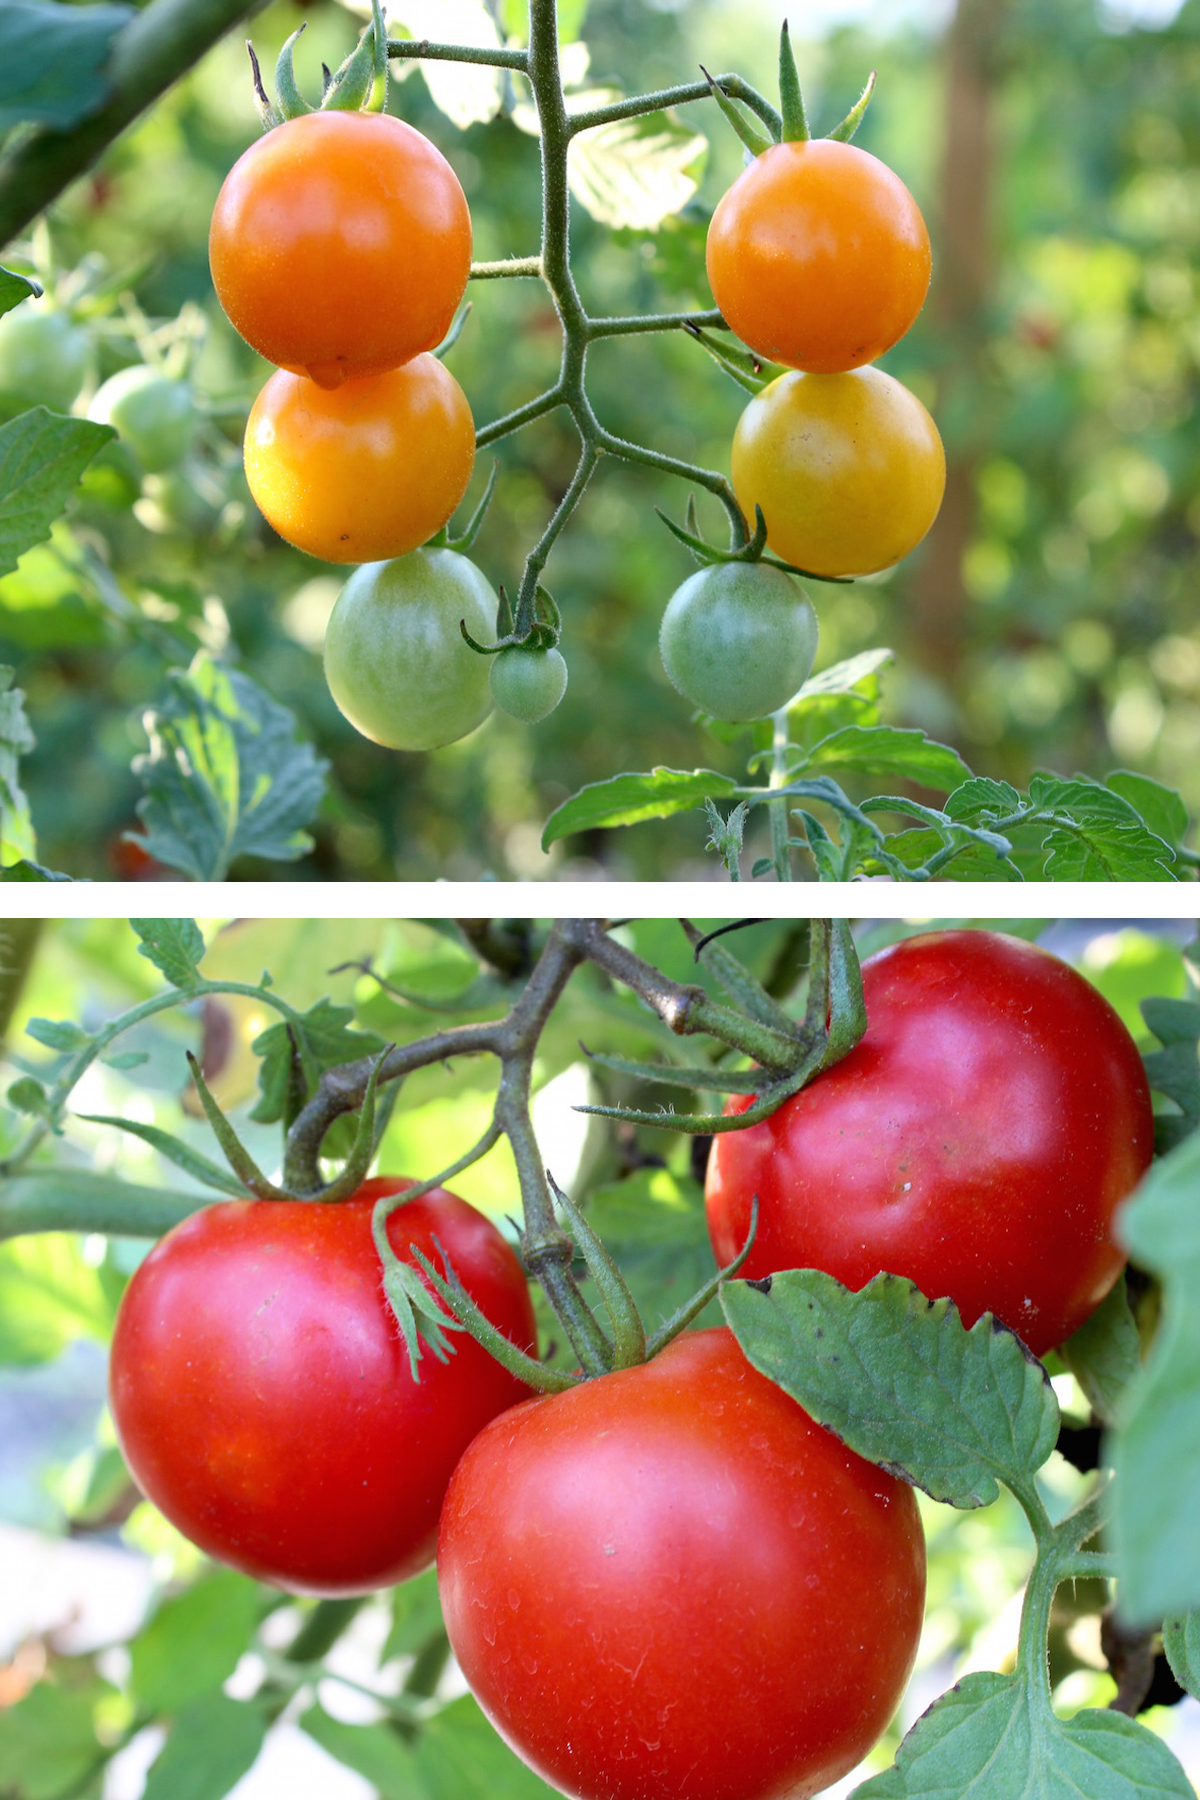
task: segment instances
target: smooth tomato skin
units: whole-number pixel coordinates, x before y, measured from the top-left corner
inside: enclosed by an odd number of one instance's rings
[[[538,723],[558,707],[567,689],[569,674],[565,659],[557,648],[529,652],[512,645],[491,659],[489,683],[493,699],[503,711],[528,724]]]
[[[651,1362],[512,1409],[475,1438],[450,1480],[438,1538],[439,1589],[450,1642],[477,1702],[514,1751],[559,1792],[583,1800],[803,1800],[851,1769],[892,1717],[913,1662],[922,1621],[925,1569],[923,1537],[912,1489],[852,1454],[748,1362],[729,1331],[686,1332]]]
[[[0,317],[0,392],[61,412],[68,411],[83,385],[90,359],[90,339],[84,327],[74,324],[66,313],[46,309],[46,302],[30,298]]]
[[[392,115],[330,111],[303,115],[275,127],[246,151],[230,171],[218,195],[209,233],[210,267],[219,300],[238,333],[266,359],[332,388],[345,379],[382,373],[437,345],[446,333],[465,290],[471,254],[471,223],[465,195],[449,163],[426,137]]]
[[[281,537],[303,551],[333,563],[362,563],[402,556],[420,547],[450,519],[467,488],[474,463],[474,423],[463,389],[437,358],[424,353],[397,369],[330,390],[281,369],[267,381],[251,409],[243,442],[246,479],[260,511]]]
[[[424,1350],[417,1384],[385,1296],[370,1227],[373,1201],[412,1184],[391,1177],[368,1182],[346,1203],[232,1201],[208,1206],[169,1232],[139,1266],[122,1300],[112,1347],[110,1397],[119,1443],[139,1487],[181,1531],[209,1555],[291,1592],[325,1595],[364,1594],[413,1576],[433,1560],[439,1511],[453,1465],[479,1428],[529,1392],[464,1333],[454,1333],[455,1352],[445,1364]],[[489,1220],[455,1195],[437,1189],[392,1214],[388,1239],[406,1261],[413,1241],[439,1266],[435,1233],[466,1286],[491,1320],[522,1348],[533,1349],[535,1329],[528,1288],[516,1256]]]
[[[905,334],[921,310],[931,278],[930,240],[922,216],[907,186],[886,165],[860,148],[829,139],[777,144],[754,159],[717,205],[708,231],[706,261],[714,297],[729,326],[759,355],[798,369],[823,373],[844,372],[875,360]]]
[[[767,526],[769,549],[786,561],[819,577],[865,575],[893,566],[918,545],[937,517],[945,487],[945,454],[935,423],[919,399],[891,376],[871,367],[842,374],[788,374],[775,380],[751,400],[735,428],[731,458],[732,485],[744,513],[752,520],[756,503],[762,508]]]
[[[746,1241],[753,1194],[760,1200],[757,1236],[741,1273],[747,1280],[797,1266],[823,1269],[856,1291],[883,1269],[914,1282],[929,1299],[950,1295],[968,1326],[990,1310],[1040,1356],[1078,1329],[1107,1293],[1125,1261],[1113,1232],[1113,1213],[1148,1168],[1154,1140],[1146,1074],[1129,1033],[1103,997],[1071,967],[1037,946],[984,931],[949,931],[912,938],[883,951],[862,964],[868,1028],[858,1047],[760,1125],[715,1137],[705,1185],[709,1230],[718,1263],[730,1261]],[[728,1110],[743,1111],[749,1099],[738,1096]]]
[[[102,384],[92,401],[88,415],[97,422],[113,424],[145,473],[157,475],[177,467],[192,448],[199,426],[199,417],[191,384],[164,375],[147,365],[136,365],[117,372]]]
[[[723,563],[699,569],[674,592],[664,614],[658,639],[664,667],[675,689],[702,710],[723,721],[742,722],[762,718],[779,709],[799,690],[811,671],[817,648],[818,627],[815,612],[795,578],[768,564]]]
[[[482,572],[467,558],[447,549],[421,550],[394,561],[369,563],[356,570],[341,591],[327,625],[324,646],[324,670],[331,694],[340,711],[361,734],[386,747],[406,751],[427,751],[455,741],[476,728],[491,712],[488,659],[472,650],[461,637],[460,620],[479,642],[494,634],[499,601]]]

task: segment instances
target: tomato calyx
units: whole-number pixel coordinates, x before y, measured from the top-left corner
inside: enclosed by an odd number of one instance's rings
[[[769,133],[751,120],[701,64],[701,71],[718,106],[746,149],[756,158],[779,142],[811,142],[811,133],[787,20],[781,28],[779,61],[780,121]],[[863,92],[843,120],[825,136],[840,142],[850,142],[865,113],[875,87],[876,71],[871,71]]]
[[[504,586],[499,587],[499,603],[497,617],[497,641],[489,646],[478,642],[469,632],[464,621],[459,622],[461,634],[472,650],[483,656],[496,656],[510,648],[534,654],[557,650],[562,630],[560,610],[547,589],[539,583],[536,589],[533,621],[528,632],[522,636],[517,635],[516,612]]]
[[[684,544],[702,566],[726,563],[761,563],[802,578],[827,580],[846,585],[853,578],[817,576],[811,571],[766,552],[767,526],[761,507],[755,505],[755,528],[737,547],[722,547],[706,540],[700,532],[694,492],[689,496],[684,526],[680,526],[660,508],[655,508],[657,516],[677,540]]]
[[[383,111],[386,107],[388,72],[388,42],[380,0],[372,0],[372,18],[361,34],[358,43],[333,73],[323,64],[322,96],[319,109],[312,106],[301,93],[295,75],[293,60],[295,45],[305,28],[305,21],[289,36],[280,50],[275,69],[276,100],[272,103],[263,83],[260,65],[251,41],[246,42],[251,65],[256,107],[265,131],[314,110]]]

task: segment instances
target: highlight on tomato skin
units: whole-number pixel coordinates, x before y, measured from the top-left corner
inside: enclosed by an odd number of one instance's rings
[[[1153,1121],[1147,1078],[1136,1046],[1117,1014],[1082,975],[1045,949],[994,932],[950,930],[908,938],[865,960],[862,970],[868,1025],[858,1046],[760,1124],[714,1138],[705,1185],[709,1230],[718,1263],[740,1248],[748,1229],[752,1195],[759,1197],[757,1236],[741,1273],[751,1280],[785,1268],[818,1267],[856,1291],[882,1270],[912,1280],[929,1299],[950,1295],[968,1326],[990,1311],[1042,1356],[1081,1326],[1114,1284],[1126,1259],[1114,1232],[1114,1214],[1151,1164]],[[743,1111],[750,1099],[737,1095],[728,1110]]]
[[[267,521],[288,543],[326,561],[341,564],[373,562],[403,556],[423,545],[448,522],[465,494],[474,465],[475,437],[471,409],[461,386],[436,357],[423,353],[396,369],[326,390],[304,377],[279,369],[266,383],[251,408],[244,439],[245,473],[252,495]]]
[[[747,1361],[728,1329],[685,1332],[650,1362],[514,1408],[479,1433],[451,1478],[438,1537],[439,1590],[451,1647],[481,1708],[511,1748],[554,1789],[577,1800],[652,1800],[683,1793],[691,1800],[795,1800],[817,1793],[857,1764],[892,1718],[916,1656],[925,1592],[925,1543],[912,1489],[849,1451]]]
[[[706,261],[713,295],[727,323],[746,344],[766,359],[809,372],[838,373],[876,361],[908,331],[922,308],[932,275],[930,243],[923,217],[906,185],[886,164],[855,145],[826,138],[775,144],[754,159],[717,204],[708,231]]]
[[[465,291],[471,255],[471,220],[465,195],[449,162],[424,135],[393,115],[332,110],[309,113],[277,125],[243,153],[225,180],[214,208],[209,239],[210,269],[221,306],[240,335],[267,360],[328,386],[393,369],[420,353],[434,348],[447,333]]]
[[[442,1497],[454,1465],[478,1429],[529,1391],[465,1333],[454,1332],[454,1351],[443,1364],[426,1350],[414,1383],[405,1346],[384,1294],[370,1220],[375,1199],[413,1184],[391,1177],[369,1181],[347,1202],[229,1201],[205,1207],[168,1233],[138,1267],[122,1299],[111,1352],[110,1399],[118,1440],[136,1483],[178,1529],[207,1554],[290,1592],[328,1596],[362,1594],[408,1579],[432,1563]],[[527,1283],[514,1252],[487,1217],[446,1190],[437,1190],[394,1211],[387,1232],[394,1251],[407,1262],[413,1241],[440,1267],[436,1236],[469,1292],[494,1324],[524,1350],[534,1349],[536,1332]]]

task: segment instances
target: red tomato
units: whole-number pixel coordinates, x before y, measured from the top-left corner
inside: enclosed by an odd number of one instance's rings
[[[465,195],[448,161],[420,132],[391,115],[330,111],[303,115],[275,127],[250,147],[232,168],[218,195],[210,231],[210,263],[216,293],[233,326],[266,359],[332,388],[345,379],[384,372],[437,345],[447,332],[467,284],[472,229]]]
[[[754,159],[717,205],[707,237],[707,268],[715,299],[731,329],[762,356],[809,372],[843,372],[874,361],[903,336],[921,309],[930,281],[930,244],[923,218],[906,185],[883,163],[858,147],[829,139],[776,144]]]
[[[373,1201],[412,1184],[392,1177],[369,1181],[345,1203],[234,1201],[208,1206],[170,1231],[138,1268],[122,1300],[112,1348],[110,1395],[120,1445],[138,1485],[180,1530],[208,1554],[289,1591],[329,1595],[364,1593],[409,1578],[433,1561],[440,1505],[454,1464],[481,1426],[529,1392],[463,1332],[446,1364],[425,1352],[414,1384],[406,1350],[385,1299],[370,1227]],[[436,1234],[468,1290],[492,1321],[522,1348],[533,1349],[535,1328],[527,1285],[517,1257],[489,1220],[455,1195],[437,1189],[392,1214],[388,1239],[405,1261],[414,1242],[437,1264]]]
[[[513,1749],[556,1791],[585,1800],[801,1800],[852,1768],[889,1723],[911,1669],[923,1616],[924,1541],[912,1489],[850,1452],[747,1361],[730,1332],[721,1330],[686,1333],[648,1364],[588,1381],[562,1395],[536,1398],[498,1418],[474,1440],[451,1479],[438,1536],[439,1583],[446,1626],[457,1658],[481,1708]]]
[[[911,1280],[929,1297],[954,1298],[967,1325],[990,1310],[1040,1355],[1076,1331],[1110,1289],[1125,1259],[1113,1236],[1113,1213],[1150,1164],[1153,1130],[1148,1083],[1133,1041],[1113,1009],[1082,976],[1050,953],[999,933],[949,930],[909,939],[868,959],[863,966],[868,1029],[859,1046],[761,1124],[714,1139],[706,1190],[710,1234],[718,1262],[730,1261],[746,1240],[753,1194],[760,1202],[757,1237],[741,1274],[750,1279],[793,1267],[819,1267],[857,1291],[882,1269]],[[750,1100],[738,1096],[729,1110],[744,1110]]]

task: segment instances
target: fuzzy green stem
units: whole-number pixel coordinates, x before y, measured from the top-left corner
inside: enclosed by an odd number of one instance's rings
[[[403,60],[414,59],[453,61],[478,65],[505,68],[525,72],[529,53],[519,48],[508,48],[452,45],[428,40],[388,39],[387,52],[390,58]]]
[[[707,80],[682,85],[626,99],[586,112],[575,114],[569,122],[572,136],[603,125],[710,98],[711,88]],[[762,120],[774,137],[778,138],[781,127],[781,114],[770,102],[739,75],[730,73],[714,77],[714,82],[727,96],[741,101]]]
[[[613,336],[671,330],[677,328],[701,328],[730,329],[717,308],[704,311],[654,315],[638,315],[588,319],[587,334],[590,340]]]

